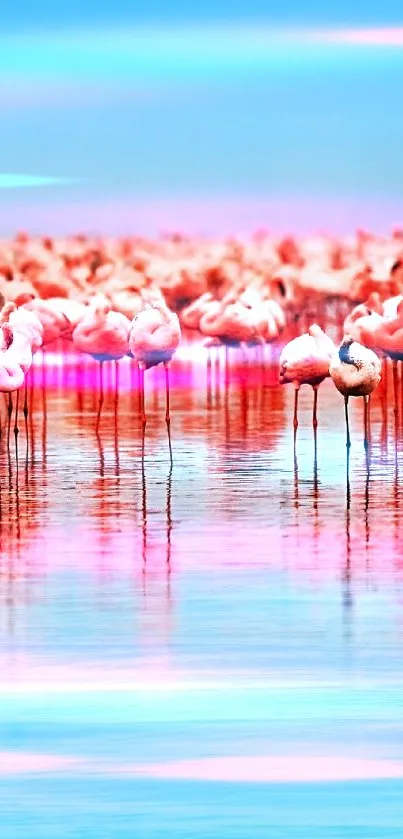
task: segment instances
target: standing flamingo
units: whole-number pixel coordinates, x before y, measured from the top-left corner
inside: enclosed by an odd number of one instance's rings
[[[8,325],[12,332],[13,339],[9,347],[14,358],[16,358],[25,376],[28,372],[32,364],[33,355],[41,346],[43,333],[42,326],[35,314],[21,308],[17,308],[14,303],[9,302],[5,304],[0,314],[0,323]],[[19,392],[17,390],[17,400],[16,404],[14,433],[17,437],[18,430]],[[28,410],[27,387],[27,379],[25,378],[25,388],[24,411],[25,423],[27,420]],[[8,407],[9,415],[9,420],[11,420],[12,408],[11,396],[10,395]]]
[[[346,436],[346,444],[349,452],[351,444],[348,413],[348,401],[350,396],[364,397],[364,446],[367,453],[368,451],[369,411],[369,396],[378,385],[381,379],[381,362],[377,355],[371,350],[358,343],[351,336],[345,335],[341,343],[338,352],[333,356],[330,366],[330,375],[338,391],[344,396],[345,404]]]
[[[283,348],[279,359],[280,369],[280,384],[293,383],[295,388],[294,413],[294,444],[298,425],[298,398],[300,386],[305,383],[312,386],[314,392],[313,415],[313,426],[316,440],[317,418],[317,408],[318,388],[324,379],[329,376],[329,369],[331,358],[336,351],[334,343],[322,330],[317,324],[312,324],[307,333],[292,340]]]
[[[23,335],[16,334],[6,322],[0,326],[0,391],[8,393],[9,397],[8,406],[8,431],[7,440],[9,445],[10,430],[12,413],[12,400],[11,393],[17,390],[16,419],[14,432],[16,437],[18,433],[17,419],[18,413],[18,404],[19,390],[24,383],[25,375],[32,363],[32,354],[29,343]]]
[[[1,312],[0,319],[5,319],[13,330],[15,336],[20,335],[20,343],[24,344],[24,338],[28,341],[31,350],[32,356],[41,348],[43,341],[43,336],[44,330],[41,322],[34,311],[30,311],[22,307],[18,308],[12,303],[8,303]],[[26,428],[27,428],[28,408],[28,396],[27,375],[25,379],[23,412],[25,421]],[[28,370],[31,365],[32,361],[28,354],[27,358]],[[17,409],[16,418],[16,426],[17,428],[18,413]]]
[[[139,368],[143,439],[143,454],[144,452],[144,438],[146,422],[144,394],[144,371],[152,367],[162,363],[165,369],[166,395],[166,419],[171,467],[173,463],[170,424],[169,375],[169,364],[180,342],[181,336],[181,330],[178,316],[174,313],[163,303],[157,303],[140,311],[132,321],[130,326],[129,341],[130,351],[133,357],[137,361]]]
[[[96,425],[96,430],[98,434],[103,400],[103,362],[108,361],[118,361],[129,352],[128,338],[130,327],[130,322],[126,316],[112,310],[107,302],[99,302],[90,308],[79,324],[75,327],[72,338],[75,348],[90,355],[100,362],[100,394]]]

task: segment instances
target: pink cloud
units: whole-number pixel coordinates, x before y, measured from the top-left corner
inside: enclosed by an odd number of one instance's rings
[[[352,44],[364,46],[403,46],[403,26],[382,28],[350,29],[333,30],[315,33],[315,40],[322,42],[328,42],[336,44]]]
[[[248,783],[299,783],[328,782],[380,779],[403,778],[403,763],[399,762],[335,756],[331,757],[319,756],[281,756],[254,757],[238,756],[206,758],[140,766],[121,765],[115,768],[114,774],[128,774],[169,780],[178,779],[197,781]]]
[[[165,780],[184,780],[201,782],[264,783],[304,783],[335,782],[380,779],[403,779],[403,763],[396,761],[336,756],[286,755],[212,757],[151,764],[108,764],[76,757],[18,752],[0,752],[0,776],[25,775],[80,771],[94,775],[102,774],[111,777],[127,776]]]

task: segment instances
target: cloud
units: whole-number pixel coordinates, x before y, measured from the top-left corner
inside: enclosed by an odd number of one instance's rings
[[[24,174],[12,173],[0,173],[0,189],[14,189],[65,185],[75,183],[74,179],[55,176],[45,176]]]
[[[198,75],[209,76],[242,68],[246,70],[280,68],[286,73],[290,67],[315,64],[318,58],[331,62],[349,47],[354,48],[352,54],[357,61],[356,47],[380,47],[401,49],[403,45],[403,27],[330,29],[321,30],[312,28],[282,29],[265,26],[239,26],[228,22],[207,26],[193,26],[106,28],[86,28],[0,36],[0,76],[10,90],[22,79],[74,80],[78,84],[94,80],[127,81],[171,78],[193,78]]]

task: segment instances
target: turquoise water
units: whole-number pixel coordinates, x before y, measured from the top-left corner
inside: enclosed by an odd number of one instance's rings
[[[1,456],[0,693],[0,807],[4,839],[23,837],[206,837],[296,839],[399,837],[403,818],[402,633],[402,570],[400,542],[402,411],[393,416],[393,394],[388,393],[388,412],[380,392],[372,401],[372,455],[368,474],[362,445],[362,407],[357,399],[351,406],[352,449],[350,478],[351,504],[347,504],[343,405],[329,382],[321,387],[317,461],[315,466],[311,424],[312,393],[302,390],[296,464],[291,441],[292,392],[275,386],[275,372],[251,360],[247,371],[233,359],[227,390],[222,357],[209,380],[203,353],[192,362],[179,359],[172,371],[172,422],[174,467],[170,475],[164,420],[163,373],[147,374],[147,424],[145,468],[141,468],[138,402],[129,365],[121,368],[117,402],[113,367],[106,369],[106,401],[99,440],[94,433],[97,367],[37,369],[30,397],[28,440],[21,415],[17,465],[13,436],[8,453],[4,430]]]

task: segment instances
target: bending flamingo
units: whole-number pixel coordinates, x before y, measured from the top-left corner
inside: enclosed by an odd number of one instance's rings
[[[130,322],[126,316],[111,310],[109,304],[101,302],[90,308],[85,316],[75,328],[72,337],[75,348],[90,355],[100,363],[100,394],[96,425],[96,429],[98,433],[103,401],[103,362],[108,361],[117,361],[129,353],[129,346],[128,339],[130,327]]]
[[[32,360],[32,353],[27,338],[17,333],[6,323],[0,326],[0,391],[8,393],[9,397],[8,406],[8,433],[7,440],[9,440],[12,412],[12,400],[11,393],[17,390],[17,397],[14,432],[16,437],[18,433],[17,419],[18,415],[19,391],[24,383],[25,375],[31,366]]]
[[[0,314],[0,323],[8,324],[12,331],[13,339],[11,347],[13,355],[17,355],[16,356],[25,376],[28,372],[32,364],[33,354],[42,346],[43,329],[40,322],[35,314],[22,308],[17,308],[14,303],[9,302],[5,304]],[[27,422],[28,410],[27,380],[25,377],[24,417]],[[16,435],[18,434],[18,420],[19,394],[17,394],[17,400],[15,418],[15,426],[14,430]],[[11,418],[12,407],[10,396],[9,407],[9,415]]]
[[[329,376],[329,369],[331,358],[336,351],[334,343],[317,324],[312,324],[308,332],[290,341],[282,350],[279,361],[280,367],[280,372],[279,376],[281,384],[293,383],[295,388],[294,413],[294,443],[298,426],[298,400],[299,390],[302,384],[308,384],[312,386],[314,392],[313,415],[313,426],[315,433],[317,428],[317,408],[318,388],[324,379]]]
[[[381,362],[377,355],[371,350],[358,343],[351,336],[345,335],[338,351],[332,359],[329,372],[334,383],[339,392],[344,396],[345,406],[346,434],[346,444],[349,451],[351,444],[348,413],[348,401],[350,396],[364,397],[364,446],[367,453],[368,449],[369,405],[369,397],[381,381]]]
[[[144,451],[144,437],[146,422],[144,394],[144,371],[161,363],[164,365],[166,386],[166,419],[171,467],[173,462],[170,426],[169,377],[169,364],[180,342],[181,336],[181,330],[178,316],[174,313],[163,303],[156,303],[138,313],[131,323],[129,337],[130,352],[138,364],[139,368],[143,439],[143,453]]]

